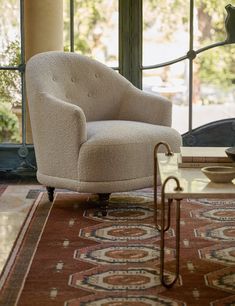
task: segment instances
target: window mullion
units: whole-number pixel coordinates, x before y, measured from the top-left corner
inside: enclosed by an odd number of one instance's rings
[[[130,81],[137,87],[142,88],[142,72],[141,68],[142,64],[142,0],[119,0],[119,59],[120,73]]]

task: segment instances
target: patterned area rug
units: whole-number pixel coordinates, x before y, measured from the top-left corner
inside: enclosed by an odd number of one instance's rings
[[[52,208],[44,193],[39,195],[37,208],[33,216],[9,275],[1,292],[0,299],[0,305],[11,305],[30,306],[34,305],[93,306],[140,306],[161,305],[170,306],[197,305],[224,306],[235,305],[235,218],[234,201],[209,200],[183,201],[181,205],[181,233],[180,278],[173,288],[167,289],[161,286],[159,279],[159,234],[153,223],[153,198],[152,189],[129,193],[112,195],[109,212],[106,217],[97,217],[97,210],[98,204],[95,197],[70,193],[58,193]],[[168,280],[174,276],[174,266],[175,222],[173,217],[171,227],[166,235],[166,267]],[[174,215],[174,206],[171,213]]]

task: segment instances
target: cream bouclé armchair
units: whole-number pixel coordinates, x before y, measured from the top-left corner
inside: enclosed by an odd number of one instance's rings
[[[153,151],[156,144],[161,141],[167,141],[174,152],[178,152],[181,144],[181,136],[177,131],[171,128],[171,102],[162,97],[146,93],[138,89],[118,73],[103,64],[88,57],[74,53],[52,51],[35,55],[28,62],[26,66],[26,85],[37,165],[37,175],[38,181],[47,187],[49,198],[52,202],[54,188],[63,188],[79,192],[99,194],[102,203],[106,201],[110,193],[128,191],[153,186]]]

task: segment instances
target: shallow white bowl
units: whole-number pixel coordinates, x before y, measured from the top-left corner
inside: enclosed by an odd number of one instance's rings
[[[235,167],[223,166],[209,166],[201,169],[201,170],[212,182],[217,183],[228,183],[232,181],[235,177]]]

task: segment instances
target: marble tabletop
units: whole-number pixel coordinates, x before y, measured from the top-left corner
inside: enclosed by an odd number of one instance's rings
[[[235,198],[235,179],[230,183],[212,183],[202,172],[200,168],[178,168],[178,158],[179,154],[175,154],[172,156],[167,156],[163,153],[157,153],[158,162],[158,166],[161,182],[164,182],[165,179],[170,176],[174,176],[179,179],[180,185],[183,189],[182,191],[175,191],[176,183],[174,180],[169,180],[165,188],[165,194],[166,198],[173,198],[177,199],[190,198],[205,198],[203,197],[212,198]],[[235,200],[234,203],[235,206]]]

